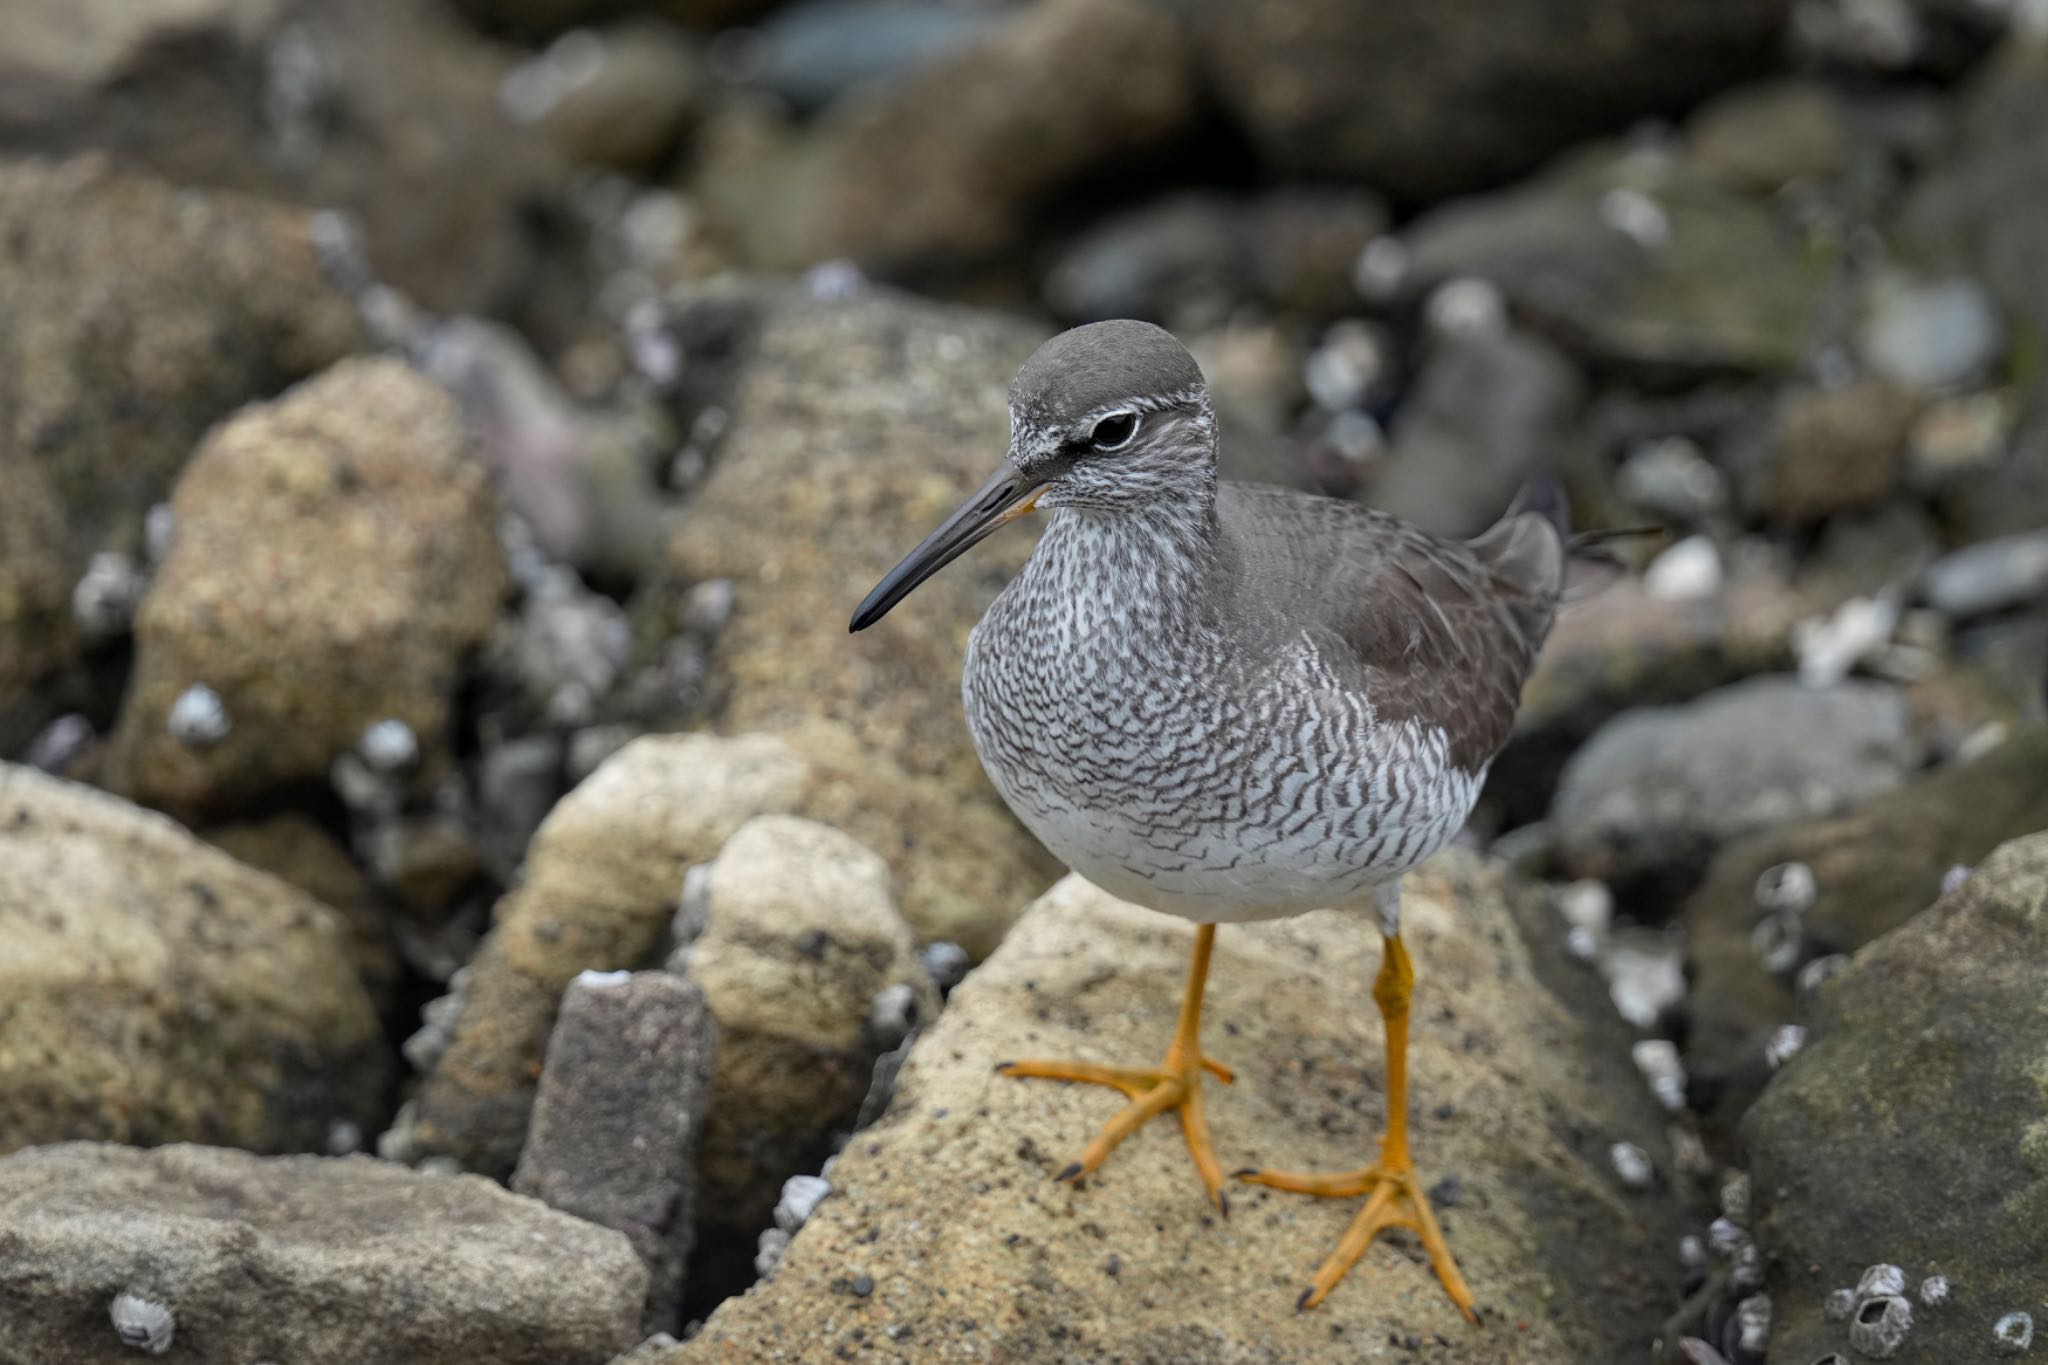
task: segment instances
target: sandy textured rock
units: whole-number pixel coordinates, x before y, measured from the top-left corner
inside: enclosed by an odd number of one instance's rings
[[[398,982],[399,968],[385,908],[366,878],[332,836],[301,813],[288,814],[201,830],[201,837],[244,864],[277,877],[335,911],[347,926],[352,959],[363,982],[380,1007],[388,1005]]]
[[[1154,1061],[1171,1032],[1190,934],[1186,925],[1113,901],[1076,878],[1062,882],[1027,913],[996,955],[956,990],[940,1023],[913,1048],[889,1114],[857,1137],[832,1169],[833,1192],[802,1229],[772,1281],[722,1306],[670,1361],[827,1360],[843,1350],[882,1360],[1029,1359],[1221,1362],[1398,1358],[1387,1342],[1414,1334],[1460,1362],[1639,1361],[1675,1281],[1676,1210],[1665,1196],[1624,1194],[1607,1162],[1610,1142],[1636,1141],[1669,1173],[1653,1103],[1627,1066],[1625,1042],[1613,1017],[1576,1017],[1542,984],[1517,933],[1500,874],[1455,854],[1410,878],[1406,917],[1419,972],[1413,1070],[1413,1132],[1428,1181],[1456,1176],[1459,1194],[1443,1221],[1487,1316],[1483,1328],[1465,1325],[1425,1267],[1383,1246],[1315,1313],[1295,1312],[1297,1294],[1357,1207],[1241,1188],[1226,1221],[1209,1211],[1170,1121],[1140,1131],[1083,1190],[1049,1180],[1115,1109],[1117,1097],[1101,1089],[999,1078],[992,1064],[1017,1055],[1072,1055],[1119,1062]],[[1366,919],[1323,914],[1254,927],[1226,926],[1219,936],[1204,1037],[1217,1058],[1237,1067],[1237,1084],[1209,1088],[1209,1114],[1223,1160],[1339,1168],[1369,1160],[1382,1118],[1380,1035],[1367,984],[1378,962],[1377,934]]]
[[[1773,456],[1753,499],[1773,520],[1803,522],[1881,502],[1898,488],[1903,476],[1907,435],[1920,406],[1918,400],[1901,386],[1871,378],[1835,390],[1802,390],[1788,394],[1777,407]]]
[[[2048,1015],[2042,1008],[2042,981],[2048,974],[2048,833],[2003,844],[1959,890],[1867,948],[1822,991],[1810,1041],[1768,1087],[1742,1127],[1775,1312],[1770,1365],[1803,1365],[1847,1344],[1844,1324],[1826,1321],[1822,1303],[1833,1289],[1856,1284],[1865,1267],[1882,1261],[1904,1269],[1909,1286],[1936,1272],[1950,1280],[1954,1301],[1942,1308],[1913,1303],[1913,1328],[1898,1358],[1973,1365],[2012,1357],[1994,1347],[1992,1324],[2014,1309],[2040,1315],[2048,1299]]]
[[[634,1342],[645,1274],[623,1237],[472,1177],[424,1175],[369,1158],[259,1157],[241,1152],[182,1145],[147,1151],[96,1144],[64,1144],[0,1159],[0,1359],[47,1365],[128,1365],[148,1357],[118,1342],[108,1315],[113,1298],[127,1292],[162,1303],[176,1316],[168,1360],[228,1364],[272,1360],[302,1365],[467,1365],[486,1360],[513,1365],[598,1365]]]
[[[1146,0],[1048,0],[1016,10],[980,42],[877,86],[856,90],[834,104],[790,146],[763,145],[759,137],[723,136],[698,182],[699,193],[756,266],[785,269],[844,255],[885,272],[906,273],[989,257],[1014,243],[1032,211],[1053,191],[1120,159],[1136,157],[1182,127],[1194,112],[1194,87],[1180,25],[1169,11]]]
[[[802,761],[782,741],[758,736],[725,739],[700,736],[642,737],[615,754],[554,808],[530,847],[522,881],[496,908],[493,928],[473,962],[451,1045],[424,1081],[418,1099],[417,1141],[422,1154],[454,1154],[467,1167],[500,1176],[510,1174],[525,1136],[535,1081],[563,991],[580,971],[639,968],[658,947],[676,910],[685,866],[712,859],[733,831],[753,815],[794,809],[809,775]]]
[[[144,176],[115,172],[97,157],[68,161],[0,160],[0,467],[22,462],[38,468],[60,504],[80,552],[103,547],[140,548],[142,516],[167,490],[203,432],[238,407],[345,355],[363,342],[354,307],[320,272],[305,213],[229,194],[183,190]]]
[[[473,310],[507,302],[533,261],[522,212],[557,189],[562,174],[541,137],[508,126],[498,110],[498,86],[513,56],[484,43],[442,7],[401,0],[357,0],[342,9],[292,0],[175,0],[138,6],[124,0],[18,0],[0,12],[0,143],[44,153],[99,149],[183,184],[215,186],[349,213],[360,226],[376,272],[438,310]],[[193,291],[191,306],[223,307],[222,292]],[[262,354],[258,340],[236,336],[234,346]]]
[[[1926,774],[1839,817],[1807,821],[1759,834],[1724,850],[1683,912],[1689,929],[1688,970],[1693,983],[1687,1049],[1695,1102],[1708,1111],[1719,1131],[1730,1131],[1770,1077],[1763,1050],[1772,1029],[1801,1018],[1790,981],[1765,969],[1751,943],[1756,880],[1766,869],[1788,861],[1803,862],[1813,871],[1818,898],[1804,916],[1798,962],[1859,949],[1898,927],[1936,899],[1948,868],[1976,863],[2000,843],[2048,826],[2048,729],[2035,727],[1974,760]]]
[[[6,472],[6,495],[0,498],[0,754],[14,754],[54,712],[63,693],[62,672],[77,659],[69,599],[82,563],[70,542],[63,515],[40,470],[24,463]]]
[[[648,1270],[649,1288],[641,1325],[649,1332],[678,1330],[685,1263],[692,1245],[698,1197],[697,1149],[712,1096],[712,1065],[719,1032],[700,989],[666,971],[628,974],[586,974],[570,984],[549,1042],[530,1128],[511,1187],[557,1208],[624,1233]]]
[[[1920,758],[1904,697],[1890,686],[1856,680],[1825,689],[1808,689],[1791,677],[1762,677],[1724,688],[1681,707],[1645,708],[1625,714],[1602,729],[1566,766],[1553,809],[1561,860],[1571,875],[1607,879],[1629,894],[1651,898],[1691,889],[1720,844],[1798,818],[1836,813],[1901,783]]]
[[[957,940],[978,955],[992,949],[1015,910],[1052,880],[1058,868],[1004,808],[980,770],[961,717],[958,684],[967,633],[1030,548],[1024,531],[1002,533],[928,583],[876,628],[850,639],[845,625],[862,594],[991,472],[1007,447],[1006,386],[1039,337],[1010,319],[914,302],[878,289],[838,303],[807,302],[794,293],[768,298],[731,402],[731,427],[708,479],[671,540],[671,563],[682,580],[731,579],[737,606],[711,660],[723,730],[782,732],[829,776],[802,812],[843,829],[888,859],[897,875],[904,913],[922,937]]]
[[[735,831],[707,872],[704,930],[687,948],[685,973],[701,987],[719,1027],[716,1078],[702,1153],[703,1221],[709,1228],[753,1234],[768,1225],[780,1188],[788,1176],[817,1170],[832,1132],[849,1127],[868,1091],[878,1051],[896,1040],[876,1038],[868,1025],[876,997],[893,986],[910,988],[914,1022],[936,1018],[939,1000],[918,958],[915,936],[897,911],[887,863],[851,838],[827,826],[789,816],[763,815]]]
[[[372,1124],[382,1102],[391,1062],[371,1003],[353,970],[344,926],[331,912],[287,885],[202,844],[167,820],[92,789],[0,764],[0,1048],[0,1149],[88,1136],[143,1144],[199,1139],[268,1151],[318,1148],[335,1118]]]
[[[447,743],[448,712],[464,654],[483,640],[496,619],[507,580],[485,471],[471,459],[459,412],[446,393],[396,360],[346,362],[268,405],[247,410],[212,434],[177,485],[174,544],[138,614],[136,672],[109,752],[109,784],[152,804],[183,811],[231,808],[287,783],[325,780],[333,761],[377,721],[400,719],[418,736],[430,762]],[[218,744],[188,745],[165,722],[179,695],[201,682],[218,694],[233,728]]]
[[[1576,140],[1627,124],[1633,116],[1671,109],[1774,65],[1788,0],[1748,0],[1705,7],[1678,0],[1554,0],[1504,7],[1486,0],[1448,0],[1423,6],[1388,0],[1276,0],[1258,4],[1206,0],[1193,7],[1203,58],[1221,98],[1276,169],[1313,178],[1359,179],[1412,202],[1498,183]]]

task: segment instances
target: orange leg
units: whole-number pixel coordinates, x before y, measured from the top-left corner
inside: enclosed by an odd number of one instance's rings
[[[1222,1171],[1212,1146],[1202,1105],[1201,1073],[1206,1070],[1227,1084],[1234,1079],[1230,1069],[1201,1055],[1198,1039],[1200,1014],[1215,932],[1213,923],[1198,926],[1178,1023],[1164,1061],[1156,1068],[1125,1067],[1082,1062],[1036,1060],[1004,1062],[996,1068],[1001,1075],[1106,1085],[1122,1091],[1131,1102],[1092,1139],[1079,1158],[1058,1173],[1057,1180],[1076,1184],[1096,1171],[1123,1140],[1150,1120],[1170,1110],[1176,1112],[1198,1174],[1211,1200],[1226,1213]]]
[[[1337,1198],[1368,1196],[1367,1201],[1298,1302],[1299,1309],[1312,1308],[1322,1301],[1364,1254],[1375,1238],[1387,1228],[1406,1228],[1417,1234],[1445,1290],[1467,1319],[1477,1324],[1474,1299],[1452,1256],[1414,1168],[1407,1137],[1406,1053],[1410,1002],[1414,978],[1412,963],[1398,932],[1386,935],[1383,958],[1373,993],[1385,1025],[1388,1120],[1378,1162],[1358,1170],[1324,1175],[1248,1170],[1236,1172],[1237,1179],[1288,1191]]]

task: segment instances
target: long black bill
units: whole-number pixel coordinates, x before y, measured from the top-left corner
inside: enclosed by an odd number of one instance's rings
[[[994,475],[878,583],[858,607],[850,622],[850,632],[858,632],[876,623],[921,584],[1003,524],[1029,512],[1045,485],[1027,480],[1006,460]]]

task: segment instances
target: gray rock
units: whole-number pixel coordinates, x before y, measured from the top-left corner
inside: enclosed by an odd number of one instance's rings
[[[270,1151],[318,1149],[335,1118],[368,1123],[377,1115],[392,1065],[372,1003],[354,972],[346,929],[337,915],[280,881],[242,865],[163,818],[97,791],[19,767],[0,764],[0,992],[0,1150],[82,1136],[148,1144],[202,1139]]]
[[[1982,542],[1957,551],[1929,566],[1921,580],[1921,591],[1933,608],[1953,617],[1970,617],[2026,604],[2048,596],[2048,530]]]
[[[1825,179],[1837,171],[1845,159],[1849,134],[1839,102],[1830,88],[1815,81],[1794,79],[1742,87],[1713,98],[1692,115],[1685,132],[1688,151],[1695,160],[1739,188],[1772,193],[1795,181]]]
[[[1712,175],[1664,149],[1600,146],[1573,155],[1532,180],[1499,192],[1451,202],[1422,215],[1406,231],[1411,263],[1403,281],[1408,292],[1422,292],[1449,278],[1476,277],[1495,283],[1522,318],[1542,326],[1591,360],[1652,376],[1789,371],[1801,361],[1816,329],[1823,272],[1766,205],[1732,190]]]
[[[1718,846],[1746,834],[1803,817],[1833,814],[1899,784],[1919,758],[1904,697],[1888,686],[1857,682],[1817,691],[1785,677],[1766,677],[1723,688],[1682,707],[1648,708],[1621,716],[1598,732],[1565,768],[1552,815],[1558,830],[1560,860],[1572,875],[1600,877],[1632,896],[1677,894],[1694,885]]]
[[[571,161],[645,173],[655,167],[701,116],[710,91],[697,46],[679,29],[650,17],[640,17],[599,28],[573,31],[506,75],[500,87],[500,105],[515,122],[540,126]]]
[[[1760,1242],[1768,1248],[1769,1291],[1779,1310],[1769,1358],[1773,1365],[1801,1365],[1841,1345],[1842,1327],[1825,1319],[1826,1295],[1877,1259],[1904,1268],[1898,1282],[1936,1267],[1959,1288],[1960,1308],[1914,1312],[1899,1291],[1861,1298],[1851,1319],[1851,1344],[1879,1359],[1903,1348],[1906,1359],[1989,1361],[1996,1347],[1987,1325],[2001,1312],[2048,1298],[2048,1222],[2031,1214],[2048,1198],[2043,1129],[2038,1119],[2039,1059],[2048,1047],[2048,1019],[2039,1008],[2040,981],[2048,969],[2048,834],[2001,845],[1962,887],[1864,951],[1820,993],[1810,1044],[1778,1073],[1743,1123],[1742,1136],[1752,1160]]]
[[[1439,534],[1474,535],[1495,521],[1531,472],[1556,461],[1572,432],[1583,401],[1583,386],[1572,366],[1550,344],[1524,332],[1441,338],[1428,355],[1391,432],[1391,446],[1382,472],[1368,484],[1364,499]]]
[[[1795,861],[1811,870],[1815,901],[1798,916],[1793,966],[1821,974],[1852,952],[1895,930],[1937,897],[1950,867],[1979,862],[1999,843],[2048,826],[2048,729],[2036,725],[1981,756],[1921,775],[1843,815],[1804,821],[1754,835],[1724,849],[1683,912],[1689,931],[1687,972],[1693,984],[1687,1045],[1695,1101],[1716,1133],[1730,1132],[1771,1075],[1765,1050],[1775,1030],[1799,1014],[1793,977],[1767,970],[1755,951],[1756,887],[1768,869]]]
[[[510,55],[479,40],[443,8],[393,0],[362,0],[343,11],[257,0],[184,0],[164,6],[31,0],[0,11],[0,144],[44,154],[100,149],[180,184],[226,188],[276,200],[344,210],[361,223],[376,273],[438,310],[475,311],[503,300],[533,264],[521,213],[559,188],[564,174],[539,136],[524,137],[499,117],[495,96]],[[231,279],[203,289],[187,281],[183,309],[220,314],[224,354],[267,358],[273,347],[262,328],[234,323],[237,285]],[[218,365],[213,346],[192,345],[185,364]],[[195,222],[174,235],[198,243],[206,232]],[[276,323],[288,336],[304,325],[285,312]],[[81,241],[82,259],[115,259]],[[127,226],[147,250],[146,227]],[[154,252],[177,259],[169,239]]]
[[[697,1145],[711,1098],[712,1066],[717,1030],[700,989],[668,973],[646,972],[615,979],[588,972],[571,982],[549,1041],[530,1125],[511,1188],[566,1212],[625,1233],[648,1270],[649,1288],[642,1326],[648,1332],[678,1330],[685,1264],[695,1235]]]
[[[1863,362],[1883,377],[1924,390],[1945,390],[1973,384],[1989,373],[2005,353],[2005,328],[1997,307],[1982,284],[1966,276],[1919,281],[1882,274],[1872,288],[1855,342]]]
[[[760,138],[737,126],[707,137],[695,186],[706,210],[756,266],[788,269],[843,256],[884,273],[910,273],[991,257],[1014,245],[1031,212],[1061,187],[1120,158],[1136,156],[1183,128],[1194,111],[1194,84],[1181,26],[1172,13],[1144,0],[1051,0],[1011,11],[979,41],[890,82],[837,102],[800,133],[784,129]]]
[[[429,1176],[365,1157],[261,1157],[217,1148],[177,1145],[149,1150],[69,1142],[0,1158],[0,1339],[9,1358],[44,1365],[113,1365],[136,1356],[121,1345],[108,1311],[118,1295],[158,1303],[176,1319],[168,1358],[220,1362],[377,1362],[381,1365],[469,1365],[483,1359],[518,1365],[599,1365],[640,1338],[636,1323],[646,1275],[624,1238],[470,1176]]]
[[[1678,0],[1531,5],[1507,9],[1481,0],[1452,0],[1420,7],[1389,0],[1281,0],[1249,5],[1230,0],[1206,0],[1194,8],[1197,39],[1219,96],[1276,170],[1316,178],[1362,180],[1412,203],[1501,182],[1571,143],[1643,115],[1676,107],[1772,66],[1788,0],[1746,0],[1704,8]],[[1502,77],[1513,72],[1513,98],[1503,98]]]
[[[754,78],[799,110],[816,110],[863,85],[904,78],[925,64],[950,56],[985,38],[1002,17],[1000,9],[952,4],[942,0],[899,0],[879,6],[868,0],[808,0],[783,6],[757,27],[750,62]]]
[[[137,666],[108,755],[107,784],[160,807],[191,813],[238,806],[288,783],[325,780],[337,757],[353,750],[367,726],[393,718],[404,721],[427,749],[426,778],[447,761],[449,715],[462,662],[496,621],[506,580],[492,489],[473,457],[456,405],[443,390],[396,360],[346,362],[270,403],[246,410],[214,432],[181,477],[176,494],[177,535],[137,618]],[[216,691],[233,728],[204,749],[180,742],[165,722],[178,698],[198,682]]]

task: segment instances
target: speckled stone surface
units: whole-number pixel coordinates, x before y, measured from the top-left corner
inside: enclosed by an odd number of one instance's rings
[[[1151,1064],[1170,1036],[1190,935],[1185,925],[1113,900],[1076,878],[1063,881],[1028,911],[996,955],[957,989],[941,1022],[914,1047],[889,1114],[854,1140],[831,1170],[834,1190],[795,1239],[773,1280],[722,1306],[668,1362],[874,1360],[1372,1361],[1639,1362],[1668,1302],[1681,1201],[1625,1193],[1607,1162],[1610,1143],[1634,1141],[1671,1177],[1655,1105],[1628,1066],[1612,1017],[1578,1016],[1542,983],[1515,927],[1509,898],[1527,894],[1468,856],[1448,853],[1410,876],[1406,916],[1418,973],[1412,1061],[1414,1145],[1425,1182],[1456,1181],[1442,1220],[1485,1314],[1480,1328],[1465,1324],[1404,1235],[1376,1248],[1318,1311],[1297,1314],[1295,1300],[1357,1206],[1238,1187],[1227,1221],[1208,1206],[1171,1122],[1141,1129],[1083,1189],[1051,1181],[1120,1102],[1106,1089],[998,1078],[995,1063],[1032,1054]],[[1380,952],[1371,920],[1324,913],[1220,932],[1205,1017],[1204,1046],[1238,1071],[1235,1085],[1208,1087],[1209,1117],[1223,1162],[1332,1169],[1369,1161],[1383,1120],[1381,1036],[1367,988]]]

